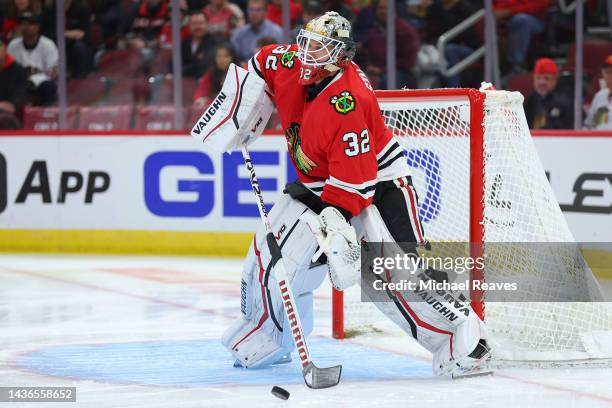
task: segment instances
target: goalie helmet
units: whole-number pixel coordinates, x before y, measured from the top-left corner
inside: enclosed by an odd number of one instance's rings
[[[297,37],[298,49],[298,57],[302,65],[300,76],[300,84],[311,84],[344,67],[352,60],[355,54],[356,46],[352,36],[352,29],[349,21],[335,12],[326,12],[325,14],[310,21],[306,25],[299,33]]]

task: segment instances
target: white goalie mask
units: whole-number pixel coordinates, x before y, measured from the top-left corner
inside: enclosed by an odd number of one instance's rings
[[[302,65],[302,69],[300,77],[300,83],[307,84],[315,82],[325,77],[331,72],[343,67],[352,60],[355,54],[355,44],[352,38],[352,32],[350,22],[335,12],[328,12],[323,15],[308,22],[304,28],[299,33],[297,37],[298,51],[297,55]]]

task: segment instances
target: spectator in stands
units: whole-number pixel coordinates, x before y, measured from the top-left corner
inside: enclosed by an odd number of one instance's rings
[[[353,20],[353,13],[351,9],[347,4],[352,4],[352,1],[336,0],[323,0],[323,5],[324,11],[335,11],[348,20],[351,21]]]
[[[110,48],[115,46],[118,38],[119,29],[123,18],[122,11],[121,0],[89,0],[88,4],[91,9],[93,16],[93,22],[99,25],[105,47]]]
[[[525,103],[525,112],[528,124],[531,129],[568,129],[573,128],[573,103],[568,93],[562,91],[557,87],[559,80],[559,73],[557,65],[552,59],[546,58],[540,58],[536,62],[533,72],[533,81],[534,91]]]
[[[282,6],[283,0],[270,0],[268,5],[266,18],[270,21],[276,24],[281,27],[283,26],[282,15]],[[293,28],[297,24],[302,12],[302,5],[295,0],[289,0],[289,10],[290,28]]]
[[[326,11],[322,4],[319,0],[306,0],[303,5],[302,13],[301,18],[301,22],[294,29],[291,34],[291,41],[295,42],[296,38],[300,31],[307,22],[313,19],[322,15]]]
[[[354,39],[357,43],[357,57],[362,52],[361,49],[367,38],[372,27],[377,24],[377,18],[378,0],[369,0],[366,2],[367,6],[361,8],[357,13],[352,24],[354,33]],[[413,1],[422,1],[420,0],[410,0],[402,1],[398,0],[395,2],[396,10],[396,15],[406,21],[414,27],[406,17],[407,13],[407,9],[406,5],[411,3]],[[326,7],[326,3],[324,1],[324,8]]]
[[[243,12],[238,6],[226,0],[211,0],[209,4],[203,9],[208,21],[208,29],[211,34],[222,36],[226,39],[229,39],[231,34],[235,29],[244,25],[245,21]]]
[[[374,83],[379,82],[373,87],[387,88],[386,62],[386,37],[387,15],[386,8],[387,0],[378,0],[374,3],[376,6],[376,24],[370,29],[362,51],[362,57],[359,62],[366,70],[370,79],[373,79]],[[420,46],[420,40],[416,29],[399,17],[396,17],[395,23],[396,33],[396,86],[399,88],[406,86],[410,88],[416,88],[416,80],[411,71],[415,63]]]
[[[281,43],[283,38],[283,32],[281,27],[266,19],[267,5],[265,0],[249,0],[248,5],[248,14],[249,24],[246,25],[234,31],[232,35],[231,40],[240,61],[246,61],[253,56],[256,45],[258,40],[263,37],[269,37],[274,38],[277,43]]]
[[[406,20],[422,35],[422,40],[425,37],[429,22],[428,19],[429,10],[434,4],[434,0],[407,0]]]
[[[165,49],[172,49],[174,42],[173,40],[171,14],[172,16],[172,1],[169,1],[169,9],[168,13],[169,17],[162,28],[159,35],[159,47]],[[180,40],[181,42],[187,39],[190,35],[189,28],[189,15],[186,0],[179,0],[180,18]]]
[[[42,10],[42,0],[10,0],[7,6],[7,10],[1,25],[2,33],[2,39],[9,41],[13,38],[21,35],[18,28],[17,18],[22,12],[29,11],[35,15],[39,15]]]
[[[205,107],[218,93],[221,89],[228,69],[231,63],[238,63],[236,54],[231,44],[226,43],[218,46],[215,55],[215,63],[201,79],[194,95],[194,107],[198,109]]]
[[[182,56],[183,74],[184,76],[200,78],[210,67],[214,59],[214,53],[218,38],[208,32],[208,26],[205,14],[201,10],[190,13],[189,21],[190,36],[182,42]]]
[[[13,55],[17,62],[27,70],[28,76],[29,87],[33,96],[37,99],[36,102],[42,105],[48,105],[54,103],[57,96],[56,85],[53,79],[57,76],[58,53],[57,47],[52,40],[40,34],[39,17],[27,11],[18,16],[19,28],[23,36],[14,39],[9,43],[8,52]]]
[[[274,38],[268,37],[262,37],[257,41],[256,46],[254,52],[255,53],[259,52],[262,48],[268,45],[276,44],[277,42]]]
[[[140,0],[140,2],[134,7],[129,16],[125,21],[120,31],[123,37],[127,38],[128,44],[131,48],[140,50],[147,49],[156,49],[159,45],[159,35],[165,23],[170,18],[168,0]]]
[[[91,20],[91,12],[82,0],[64,0],[65,14],[65,30],[67,67],[70,75],[74,78],[81,78],[87,75],[92,69],[93,51],[89,43]],[[56,0],[46,2],[41,18],[41,33],[57,43],[56,28]]]
[[[549,0],[494,0],[493,4],[494,8],[494,14],[497,20],[505,25],[509,29],[510,48],[508,58],[511,65],[511,72],[516,73],[525,72],[525,62],[531,39],[533,35],[538,34],[544,31],[545,26],[544,22],[549,5]]]
[[[187,0],[187,10],[189,10],[190,14],[192,11],[201,10],[208,4],[208,0]]]
[[[26,89],[27,75],[25,69],[16,62],[14,57],[7,52],[7,48],[4,41],[0,41],[0,129],[4,130],[11,129],[16,129],[20,127],[19,121],[17,115],[25,101],[26,97]]]
[[[369,31],[374,25],[376,21],[376,6],[373,0],[368,6],[364,7],[360,10],[356,16],[353,25],[352,23],[354,40],[357,42],[358,50],[356,54],[358,57],[360,54],[360,49],[367,39]]]
[[[208,0],[187,0],[187,4],[189,12],[195,11],[197,10],[201,10],[208,4]]]
[[[443,0],[439,2],[434,2],[426,11],[426,17],[425,38],[421,38],[422,42],[426,42],[431,44],[435,44],[440,36],[456,26],[474,14],[477,10],[469,1],[463,0]],[[482,45],[478,38],[474,27],[468,29],[456,37],[446,44],[444,56],[450,68],[471,54]],[[446,79],[446,86],[451,87],[459,87],[461,83],[460,75],[455,75]]]
[[[585,125],[587,128],[599,130],[612,130],[612,119],[610,113],[612,110],[612,101],[611,97],[612,83],[612,53],[604,61],[602,68],[602,76],[606,85],[606,87],[597,92],[594,97],[585,120]]]

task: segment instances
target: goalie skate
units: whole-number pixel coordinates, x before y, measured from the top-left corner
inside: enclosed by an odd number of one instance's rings
[[[485,340],[480,340],[473,352],[466,356],[457,360],[451,360],[443,370],[451,375],[452,379],[468,378],[478,376],[492,375],[493,371],[489,368],[488,364],[491,356],[490,350]]]

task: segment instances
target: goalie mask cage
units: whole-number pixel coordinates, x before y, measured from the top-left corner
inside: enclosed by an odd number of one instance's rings
[[[612,358],[612,310],[609,303],[604,303],[600,288],[587,264],[576,260],[576,254],[561,254],[562,250],[547,253],[525,250],[525,244],[519,254],[507,249],[493,262],[486,243],[569,242],[574,241],[549,184],[532,140],[523,110],[523,97],[519,92],[496,91],[480,91],[472,89],[439,89],[427,90],[377,91],[377,97],[387,125],[406,150],[414,184],[419,195],[419,212],[427,240],[434,242],[465,242],[482,243],[487,256],[484,270],[471,270],[471,279],[486,280],[487,272],[496,263],[496,271],[511,279],[527,275],[529,291],[507,302],[486,302],[486,292],[482,302],[473,301],[471,305],[487,324],[494,360],[554,362],[570,361],[577,362]],[[360,287],[356,285],[343,292],[334,291],[332,298],[333,319],[332,323],[333,337],[340,338],[366,332],[397,330],[377,309],[373,303],[361,302]],[[556,299],[556,293],[548,288],[563,285],[566,293],[575,294],[575,298]],[[542,267],[544,258],[549,264],[562,267]],[[480,295],[472,293],[472,300]]]

